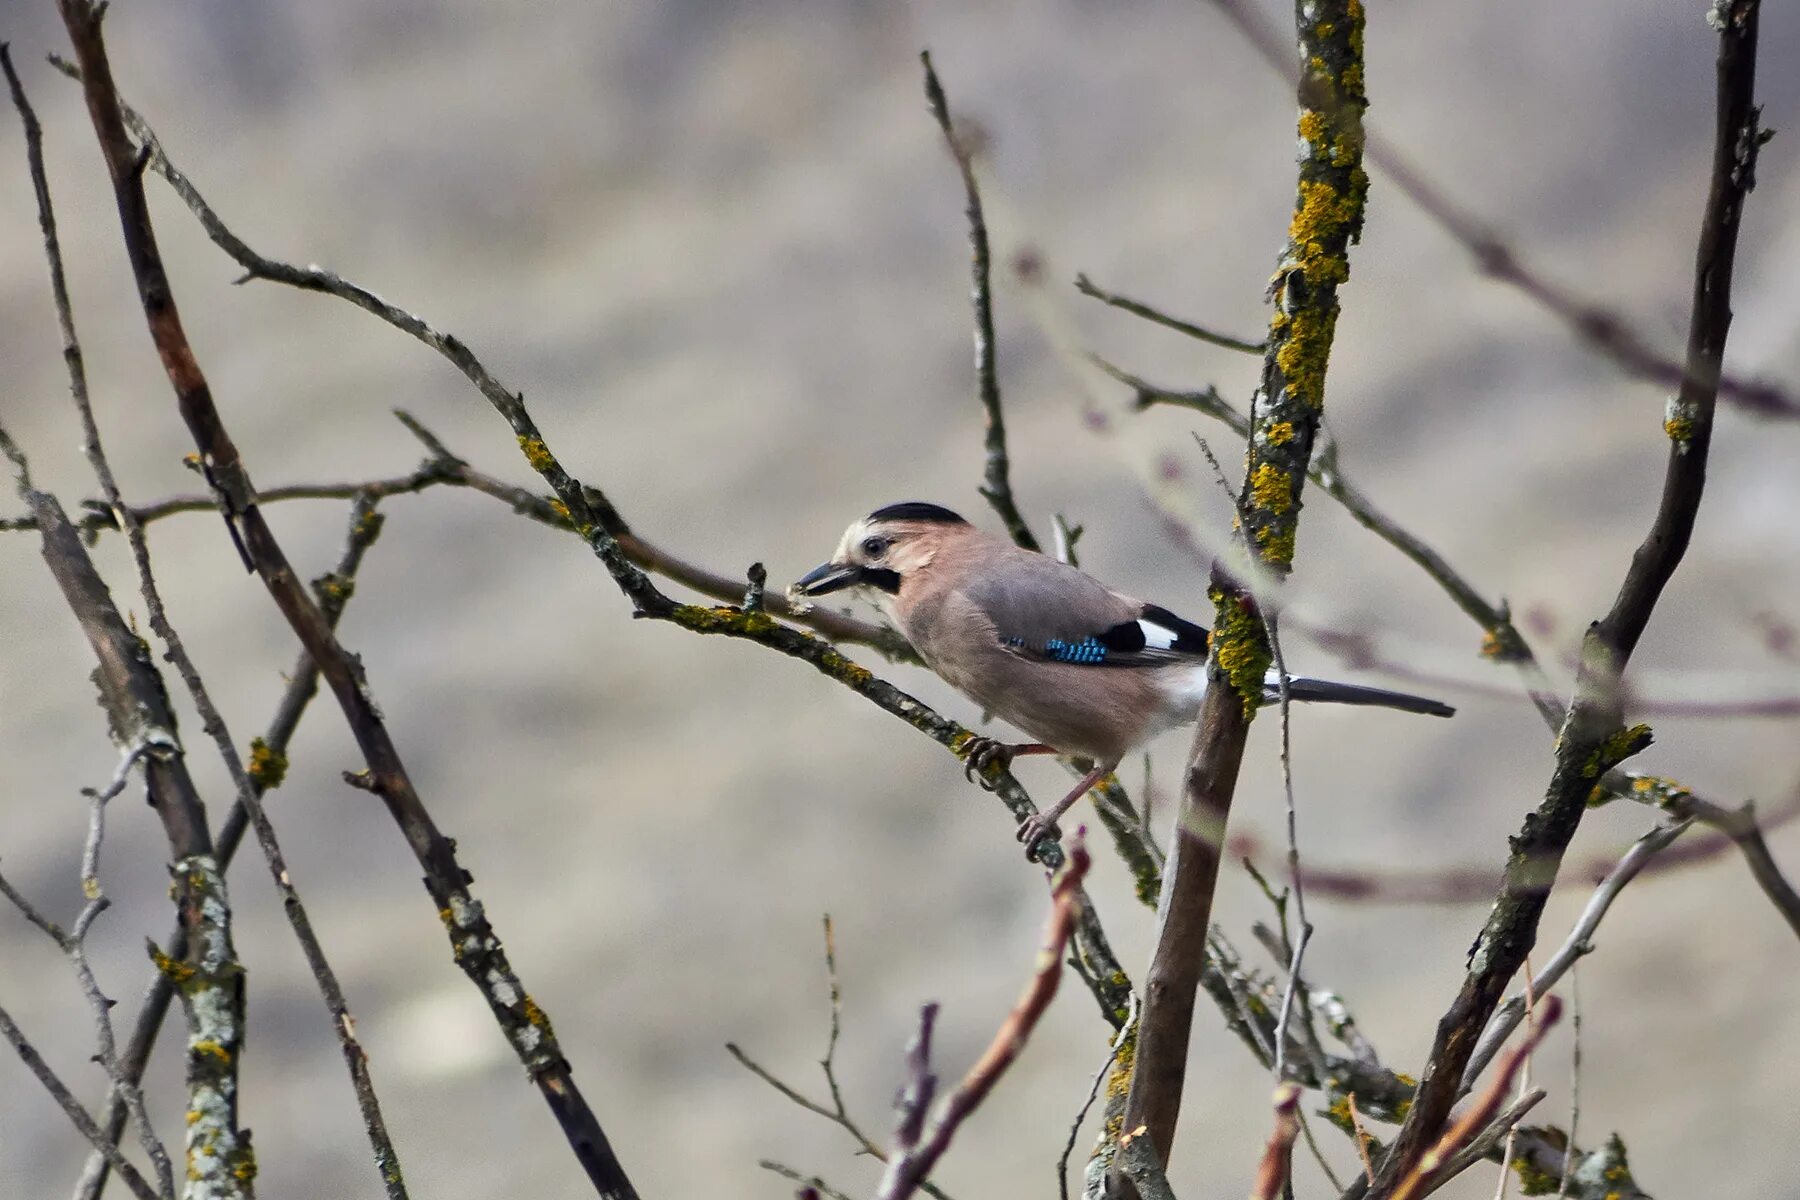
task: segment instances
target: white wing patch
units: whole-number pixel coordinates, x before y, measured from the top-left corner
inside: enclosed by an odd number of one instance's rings
[[[1146,649],[1166,650],[1172,648],[1179,635],[1177,631],[1171,630],[1147,618],[1140,618],[1137,623],[1144,636],[1144,644]]]

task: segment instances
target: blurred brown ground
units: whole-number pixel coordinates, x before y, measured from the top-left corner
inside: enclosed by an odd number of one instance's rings
[[[715,4],[243,3],[119,4],[108,23],[119,81],[226,219],[263,252],[332,266],[459,334],[526,397],[569,468],[606,489],[642,533],[725,571],[762,558],[781,581],[817,562],[849,518],[892,499],[931,498],[982,518],[960,193],[921,102],[916,50],[932,46],[954,106],[991,135],[990,213],[1001,258],[1029,245],[1046,259],[1050,299],[1083,340],[1156,379],[1248,394],[1257,365],[1103,310],[1066,289],[1075,272],[1206,322],[1252,334],[1292,197],[1292,99],[1205,4]],[[1045,896],[1000,812],[938,748],[801,666],[752,648],[636,623],[589,554],[479,496],[441,491],[396,501],[345,623],[410,764],[645,1197],[790,1195],[756,1160],[774,1156],[862,1192],[874,1176],[835,1130],[780,1100],[725,1056],[727,1038],[810,1089],[825,1032],[818,915],[836,916],[846,1008],[841,1068],[854,1109],[882,1132],[914,1006],[942,1000],[941,1066],[957,1072],[986,1040],[1030,963]],[[1661,481],[1661,394],[1623,379],[1513,293],[1476,277],[1463,254],[1377,175],[1332,363],[1329,413],[1347,471],[1487,590],[1555,620],[1557,655],[1612,595]],[[1382,1],[1370,13],[1371,119],[1559,280],[1616,302],[1666,347],[1680,346],[1710,138],[1712,40],[1695,3],[1436,5]],[[1621,1130],[1640,1181],[1660,1196],[1797,1196],[1792,1095],[1800,1054],[1800,952],[1736,861],[1634,885],[1584,968],[1584,1142]],[[357,759],[332,706],[314,706],[273,807],[300,886],[348,987],[415,1197],[582,1196],[587,1185],[446,949],[407,852],[379,808],[337,780]],[[160,233],[195,347],[259,484],[402,473],[419,454],[387,409],[404,405],[482,467],[528,481],[509,434],[480,398],[433,355],[342,303],[235,278],[165,188],[151,187]],[[1548,739],[1525,704],[1469,697],[1454,723],[1308,710],[1295,723],[1303,847],[1321,863],[1492,864],[1548,776]],[[1216,529],[1227,520],[1181,415],[1125,416],[1117,389],[1086,390],[1010,286],[998,300],[1017,493],[1040,530],[1058,509],[1088,526],[1084,562],[1110,581],[1205,619],[1202,577],[1149,516],[1141,482],[1165,455]],[[1764,648],[1757,614],[1800,623],[1799,431],[1724,413],[1696,541],[1639,655],[1648,690],[1680,695],[1691,672],[1800,688],[1800,669]],[[26,535],[0,537],[0,854],[10,878],[64,916],[78,904],[79,787],[104,781],[115,762],[87,684],[88,654]],[[86,112],[40,57],[65,45],[50,4],[11,4],[0,21],[40,110],[98,411],[125,489],[138,501],[192,488],[185,436],[142,329]],[[324,1013],[253,852],[233,876],[252,1003],[243,1102],[269,1197],[379,1194]],[[1317,900],[1310,974],[1339,988],[1395,1067],[1418,1064],[1484,908],[1358,908]],[[295,645],[207,514],[156,525],[152,541],[173,612],[243,743],[267,721]],[[66,504],[92,493],[65,390],[16,123],[7,115],[0,172],[0,410]],[[1090,1000],[1072,985],[940,1174],[959,1197],[1045,1195],[1069,1119],[1105,1049]],[[1800,292],[1794,11],[1767,6],[1759,94],[1776,129],[1745,224],[1730,364],[1793,382]],[[1303,522],[1298,583],[1331,612],[1472,670],[1473,628],[1407,564],[1320,499]],[[1242,1194],[1267,1128],[1268,1078],[1204,1010],[1173,1178],[1186,1196]],[[1794,720],[1663,720],[1643,762],[1729,801],[1795,786]],[[104,864],[115,907],[96,931],[102,977],[128,1019],[143,979],[142,938],[165,933],[160,836],[134,792],[114,806]],[[88,1099],[100,1094],[85,1010],[55,953],[12,914],[0,914],[0,996]],[[83,1149],[33,1080],[0,1056],[0,1196],[65,1196]],[[1272,720],[1254,736],[1236,820],[1272,843],[1281,827]],[[273,507],[288,552],[311,574],[336,557],[343,504]],[[1127,966],[1146,962],[1152,921],[1104,853],[1094,892]],[[1587,821],[1576,857],[1624,846],[1648,816],[1614,807]],[[178,1054],[165,1044],[151,1082],[161,1133],[180,1141]],[[1568,1041],[1540,1054],[1541,1120],[1566,1120]],[[1217,913],[1243,943],[1265,904],[1234,870]],[[892,676],[965,721],[976,714],[917,670]],[[118,597],[142,613],[119,544],[100,551]],[[1545,926],[1559,941],[1587,891],[1569,886]],[[222,773],[194,746],[211,804],[227,803]],[[1109,439],[1079,419],[1087,402],[1116,411]],[[1045,796],[1065,785],[1042,763],[1022,773]],[[1173,778],[1186,740],[1173,734],[1155,760]],[[1297,669],[1334,666],[1303,642],[1288,651]],[[1800,872],[1800,828],[1773,845]],[[1490,1195],[1491,1171],[1453,1194]]]

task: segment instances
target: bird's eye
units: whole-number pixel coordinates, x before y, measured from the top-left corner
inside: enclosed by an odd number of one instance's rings
[[[890,543],[885,537],[872,536],[865,539],[860,546],[863,552],[868,558],[878,558],[885,552]]]

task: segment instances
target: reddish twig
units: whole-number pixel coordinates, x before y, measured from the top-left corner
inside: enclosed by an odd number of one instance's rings
[[[1414,1200],[1440,1181],[1438,1173],[1460,1149],[1475,1140],[1500,1111],[1515,1078],[1547,1031],[1560,1018],[1561,1002],[1557,996],[1544,996],[1536,1005],[1538,1015],[1522,1040],[1501,1059],[1497,1073],[1489,1085],[1402,1178],[1392,1194],[1395,1200]]]
[[[1293,1144],[1299,1132],[1298,1105],[1303,1091],[1294,1083],[1282,1083],[1275,1090],[1273,1101],[1275,1124],[1259,1165],[1250,1194],[1251,1200],[1273,1200],[1280,1195],[1289,1174]]]
[[[1079,834],[1067,847],[1067,863],[1054,885],[1051,910],[1033,976],[983,1054],[927,1121],[927,1115],[937,1084],[929,1063],[930,1036],[936,1007],[929,1004],[921,1015],[921,1025],[909,1057],[909,1083],[901,1101],[893,1155],[876,1191],[877,1200],[899,1200],[911,1194],[944,1154],[961,1123],[980,1106],[1017,1057],[1059,988],[1063,956],[1074,930],[1081,884],[1091,862]]]

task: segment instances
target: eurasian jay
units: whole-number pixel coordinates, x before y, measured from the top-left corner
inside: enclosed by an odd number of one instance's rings
[[[1158,733],[1196,720],[1207,685],[1208,630],[1161,608],[1113,591],[1075,567],[980,530],[955,513],[934,504],[911,502],[882,507],[849,526],[831,559],[796,582],[795,591],[814,597],[849,588],[865,588],[932,670],[959,692],[1037,740],[1018,745],[980,737],[968,747],[965,771],[973,778],[990,763],[1008,764],[1018,754],[1066,754],[1092,760],[1092,769],[1054,806],[1020,826],[1019,837],[1029,848],[1053,829],[1056,819],[1116,768],[1126,755]],[[1436,700],[1380,689],[1290,676],[1289,699],[1375,706],[1445,717],[1456,710]],[[1263,701],[1277,700],[1280,680],[1271,672]]]

